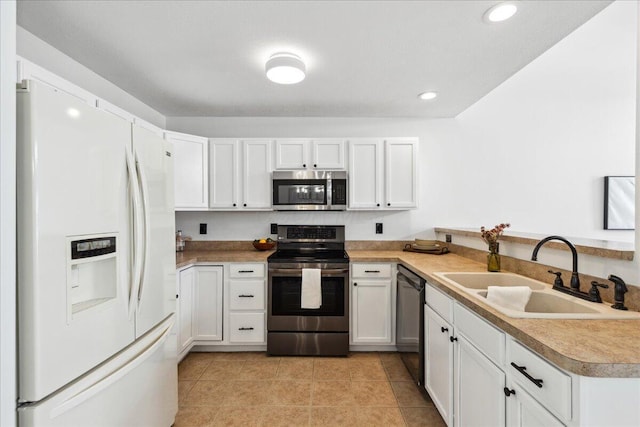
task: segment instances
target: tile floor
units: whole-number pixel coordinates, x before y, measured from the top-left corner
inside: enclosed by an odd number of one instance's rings
[[[296,357],[269,357],[262,353],[243,352],[239,353],[191,353],[179,364],[179,410],[174,427],[218,426],[445,426],[432,401],[423,397],[412,382],[408,372],[396,353],[352,353],[346,358]]]

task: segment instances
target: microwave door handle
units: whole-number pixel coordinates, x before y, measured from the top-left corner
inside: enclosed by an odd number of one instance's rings
[[[329,208],[329,210],[332,205],[332,181],[330,176],[329,176],[326,181],[326,186],[327,208]]]

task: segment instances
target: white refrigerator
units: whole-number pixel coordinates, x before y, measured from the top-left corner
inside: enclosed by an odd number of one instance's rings
[[[117,116],[87,104],[76,97],[35,81],[25,81],[18,90],[18,366],[18,418],[20,427],[172,426],[177,410],[177,381],[175,320],[175,250],[172,146],[160,137]]]

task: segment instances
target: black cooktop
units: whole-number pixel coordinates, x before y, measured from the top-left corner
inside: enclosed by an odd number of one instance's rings
[[[341,263],[349,263],[349,257],[345,250],[327,250],[311,251],[289,250],[278,250],[268,257],[268,262],[293,263],[320,263],[324,262]]]

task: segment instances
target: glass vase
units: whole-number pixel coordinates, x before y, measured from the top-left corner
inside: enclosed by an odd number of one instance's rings
[[[487,255],[487,270],[490,272],[500,272],[500,263],[499,246],[497,242],[489,245],[489,252]]]

